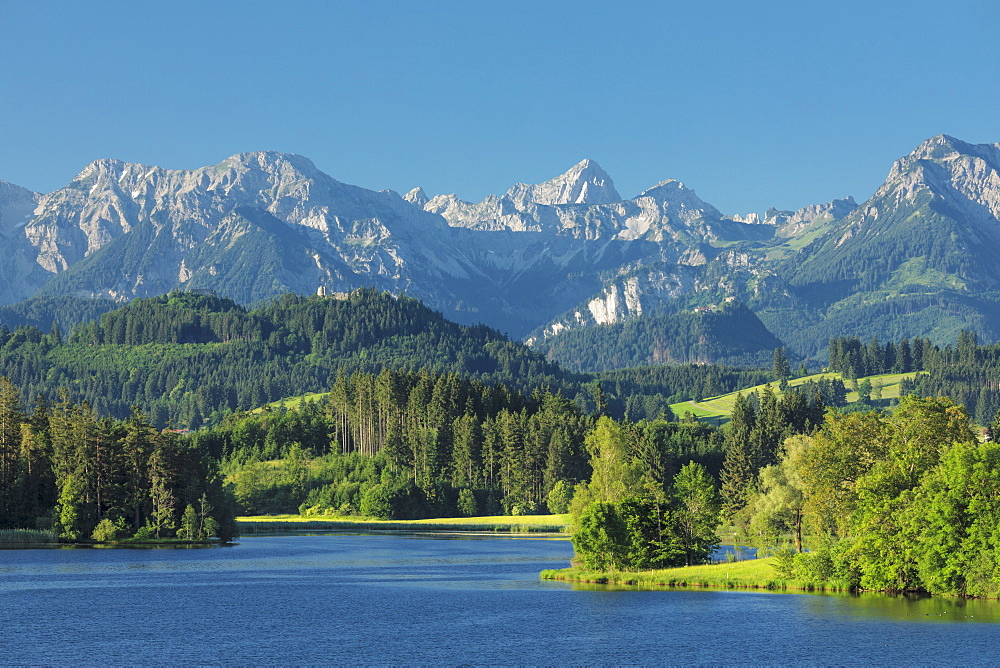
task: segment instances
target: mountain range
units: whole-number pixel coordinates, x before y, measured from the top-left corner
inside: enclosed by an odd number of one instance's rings
[[[174,170],[107,159],[91,162],[67,186],[46,195],[0,181],[0,305],[38,296],[99,297],[122,301],[182,289],[211,289],[244,303],[256,303],[283,292],[345,292],[365,285],[418,298],[456,322],[489,324],[524,340],[558,360],[580,364],[560,357],[559,338],[574,330],[643,320],[645,332],[679,313],[715,312],[728,302],[741,302],[797,356],[815,356],[833,335],[877,336],[882,339],[922,336],[945,342],[967,327],[992,340],[1000,333],[1000,144],[971,144],[939,134],[894,163],[883,185],[862,205],[848,197],[791,211],[726,216],[679,181],[668,179],[627,200],[618,193],[610,176],[593,160],[583,160],[555,179],[539,184],[517,184],[476,204],[451,195],[428,196],[418,187],[403,195],[348,185],[322,173],[305,157],[273,152],[242,153],[198,170]],[[652,364],[655,350],[636,358]]]

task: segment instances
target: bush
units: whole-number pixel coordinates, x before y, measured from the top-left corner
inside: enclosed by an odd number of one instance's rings
[[[103,542],[109,542],[125,537],[126,532],[124,520],[120,518],[115,522],[109,518],[103,518],[96,526],[91,535],[92,540]]]
[[[393,516],[393,495],[391,490],[384,484],[380,483],[368,488],[363,494],[361,498],[360,510],[363,515],[379,519],[391,519]]]
[[[150,523],[148,522],[137,531],[133,537],[134,540],[149,540],[155,538],[156,534],[156,528]]]
[[[772,565],[776,572],[783,578],[792,578],[795,570],[797,553],[793,548],[786,547],[784,548],[776,548],[773,552],[774,561]]]

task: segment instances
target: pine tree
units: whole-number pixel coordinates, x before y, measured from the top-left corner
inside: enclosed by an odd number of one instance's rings
[[[727,426],[725,437],[725,457],[721,474],[722,486],[723,510],[729,517],[745,506],[756,486],[755,477],[753,436],[756,424],[756,415],[749,397],[745,397],[742,393],[738,393],[734,403],[731,419]]]
[[[3,518],[12,518],[15,503],[16,483],[18,471],[18,462],[21,448],[23,415],[20,404],[19,390],[5,377],[0,379],[0,526],[3,526]]]
[[[772,371],[776,382],[786,381],[791,375],[790,365],[783,347],[779,347],[774,350]]]

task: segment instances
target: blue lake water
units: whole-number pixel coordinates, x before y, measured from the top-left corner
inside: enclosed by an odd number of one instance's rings
[[[244,538],[237,546],[205,549],[66,549],[0,550],[0,664],[741,664],[1000,664],[1000,607],[997,603],[863,596],[672,590],[618,590],[539,581],[539,570],[567,566],[572,552],[569,541],[506,538],[443,539],[397,536],[334,535]]]

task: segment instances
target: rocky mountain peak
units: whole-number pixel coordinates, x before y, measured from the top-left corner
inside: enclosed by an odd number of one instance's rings
[[[713,206],[700,198],[693,189],[686,187],[684,183],[674,179],[667,179],[642,192],[636,199],[651,198],[660,204],[667,204],[682,209],[703,211],[714,218],[721,218],[722,214]]]
[[[562,175],[537,185],[517,184],[508,191],[507,196],[519,208],[529,203],[545,205],[583,204],[600,204],[621,201],[621,197],[617,191],[611,178],[594,160],[584,159],[572,167]]]
[[[933,196],[949,202],[951,206],[962,212],[962,217],[967,223],[977,221],[992,228],[1000,218],[1000,144],[971,144],[946,135],[938,135],[923,142],[908,155],[896,160],[885,181],[872,198],[873,203],[886,207],[886,197],[895,201],[916,201],[920,194],[930,192]]]
[[[108,158],[92,161],[72,179],[70,186],[75,184],[82,185],[93,183],[103,178],[109,177],[118,178],[123,172],[127,164],[120,160]]]
[[[406,193],[403,197],[403,199],[421,208],[423,208],[430,200],[423,189],[420,187],[415,187]]]
[[[950,171],[965,168],[955,164],[966,164],[970,161],[980,161],[993,170],[1000,170],[1000,144],[971,144],[947,135],[941,134],[925,140],[909,154],[895,161],[887,180],[899,179],[901,175],[920,167],[921,162],[926,161],[945,166]]]
[[[256,151],[235,154],[217,165],[215,169],[241,169],[258,170],[271,173],[293,170],[308,176],[314,176],[320,173],[313,162],[309,159],[301,155],[271,151]]]

